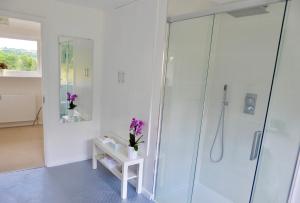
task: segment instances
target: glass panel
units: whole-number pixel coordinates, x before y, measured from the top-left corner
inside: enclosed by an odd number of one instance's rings
[[[300,29],[299,25],[300,13],[300,1],[289,1],[285,24],[277,67],[277,71],[275,77],[269,112],[265,134],[263,142],[256,183],[253,198],[253,203],[280,203],[287,202],[289,192],[291,184],[300,141],[299,131],[300,133],[299,118],[300,110],[299,106],[300,102],[300,91],[299,93],[300,82],[299,78],[300,72],[299,64],[300,54]]]
[[[92,40],[69,37],[59,37],[60,57],[60,117],[62,122],[73,122],[91,120],[92,112],[92,67],[93,44]]]
[[[256,152],[259,147],[261,133],[264,123],[275,62],[284,7],[284,2],[263,7],[254,8],[216,15],[215,19],[212,43],[212,48],[208,78],[207,90],[201,135],[197,163],[197,169],[194,184],[193,203],[245,203],[249,201],[257,160]]]
[[[161,138],[158,170],[156,200],[160,203],[184,203],[190,201],[197,149],[201,123],[206,81],[208,65],[213,16],[208,16],[201,18],[172,23],[170,26],[170,31],[168,57],[165,92]]]

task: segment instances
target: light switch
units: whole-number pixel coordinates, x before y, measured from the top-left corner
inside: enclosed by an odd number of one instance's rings
[[[118,83],[121,84],[125,83],[125,72],[123,71],[118,71]]]

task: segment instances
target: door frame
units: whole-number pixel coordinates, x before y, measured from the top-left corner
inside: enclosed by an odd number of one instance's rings
[[[42,108],[43,130],[43,150],[44,166],[47,167],[47,151],[46,149],[48,145],[47,144],[47,135],[46,124],[47,118],[46,120],[47,105],[45,105],[45,97],[47,97],[47,91],[46,91],[48,86],[46,81],[45,79],[47,74],[46,73],[45,68],[46,66],[44,58],[46,50],[46,47],[44,46],[46,38],[45,33],[45,27],[46,21],[45,17],[30,14],[11,10],[4,10],[0,7],[0,16],[4,16],[18,19],[23,20],[34,21],[32,22],[40,23],[41,30],[40,35],[40,41],[38,42],[39,50],[38,56],[39,58],[39,63],[41,75],[41,80],[42,88],[41,86],[42,104]]]

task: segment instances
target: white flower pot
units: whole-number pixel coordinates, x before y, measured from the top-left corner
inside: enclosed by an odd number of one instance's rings
[[[68,117],[71,118],[74,116],[74,109],[68,109]]]
[[[128,147],[128,158],[131,159],[136,159],[138,154],[137,155],[137,151],[135,151],[133,147]]]

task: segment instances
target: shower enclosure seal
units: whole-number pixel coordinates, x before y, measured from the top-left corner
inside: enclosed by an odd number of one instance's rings
[[[162,123],[163,118],[164,100],[165,96],[166,78],[167,68],[168,52],[169,48],[170,28],[170,23],[166,21],[166,28],[165,39],[166,41],[163,54],[162,77],[161,75],[161,79],[160,96],[159,115],[158,122],[158,129],[157,134],[155,162],[153,179],[152,198],[150,199],[154,200],[155,198],[157,182],[157,175],[159,160],[160,145],[161,141]]]

